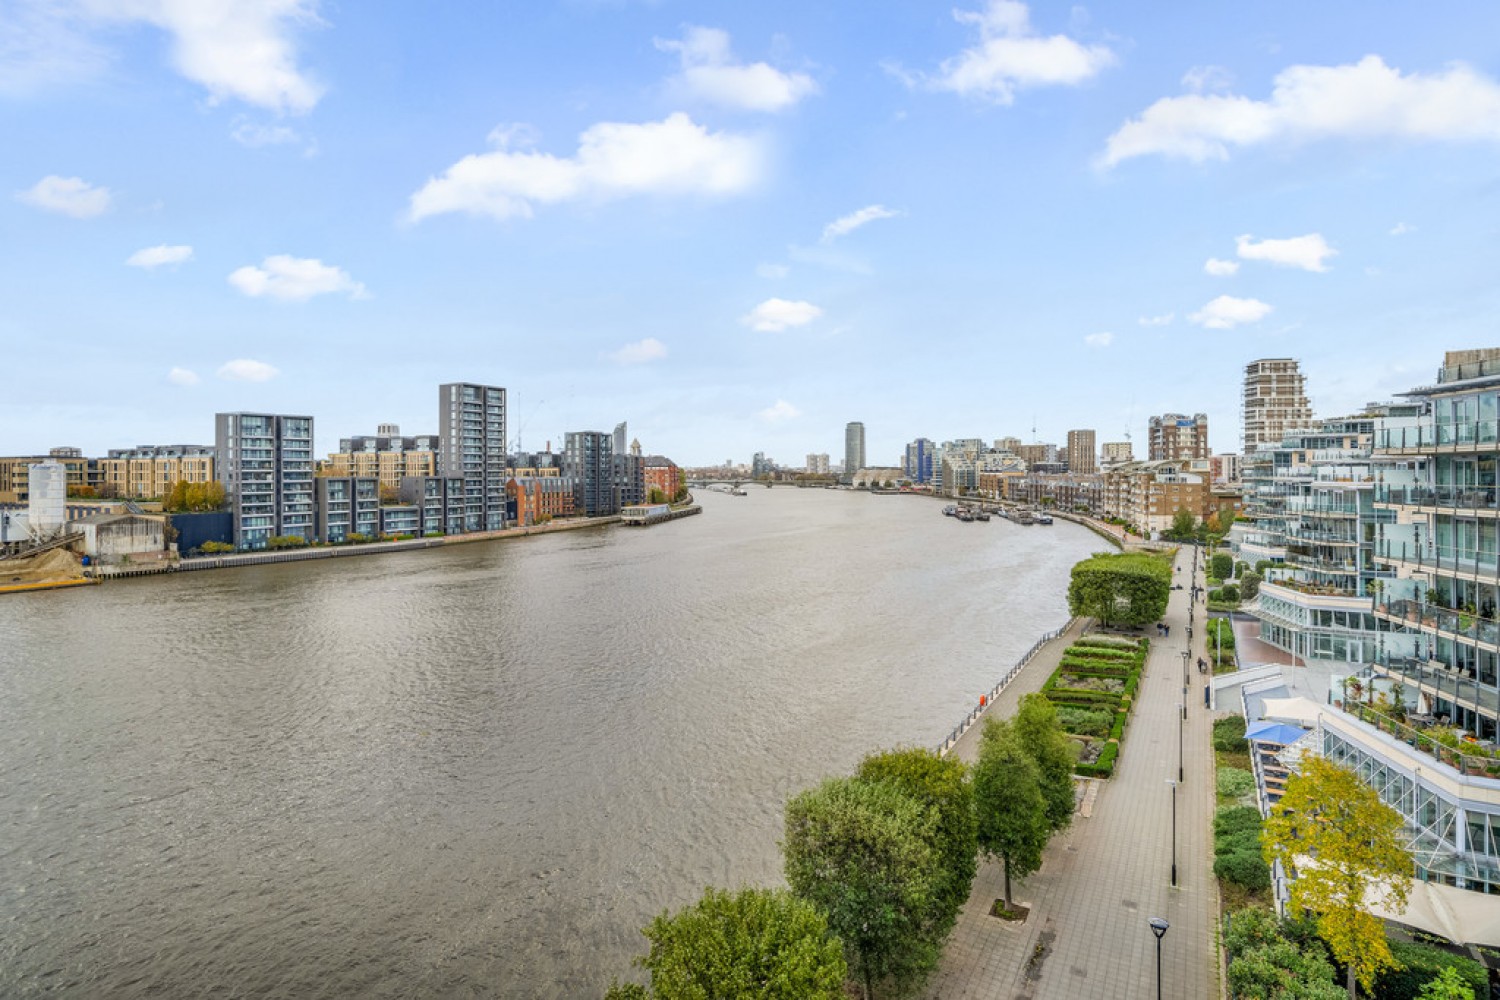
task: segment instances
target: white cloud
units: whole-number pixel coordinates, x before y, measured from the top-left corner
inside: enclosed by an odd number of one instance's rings
[[[1015,91],[1026,87],[1078,85],[1090,79],[1116,60],[1108,47],[1081,44],[1064,35],[1042,36],[1031,31],[1027,6],[1017,0],[991,0],[983,12],[954,10],[954,17],[962,23],[976,25],[980,36],[977,44],[942,62],[939,73],[930,78],[898,73],[910,83],[923,82],[934,90],[950,91],[966,97],[976,97],[1007,105],[1013,102]]]
[[[626,344],[621,348],[609,354],[609,358],[619,364],[639,364],[661,359],[668,355],[667,347],[659,340],[649,337],[639,341]]]
[[[287,125],[268,125],[244,121],[240,121],[231,132],[231,136],[237,143],[250,148],[300,143],[303,139],[297,131]]]
[[[898,217],[901,213],[887,208],[876,203],[839,218],[825,226],[820,240],[824,243],[828,243],[876,220]]]
[[[1208,274],[1216,276],[1231,276],[1238,272],[1239,266],[1238,262],[1210,257],[1204,264],[1204,271]]]
[[[159,245],[141,249],[132,254],[125,262],[129,266],[145,268],[154,268],[165,265],[182,263],[193,259],[193,248],[188,245]]]
[[[658,50],[678,53],[681,61],[681,73],[669,82],[669,87],[680,96],[743,110],[774,112],[789,107],[818,90],[816,82],[806,74],[780,72],[766,63],[738,64],[733,61],[728,34],[720,29],[686,26],[681,40],[654,39]]]
[[[1209,302],[1199,311],[1192,314],[1188,317],[1191,322],[1209,329],[1229,329],[1242,324],[1257,322],[1272,311],[1272,306],[1258,300],[1221,295]]]
[[[365,286],[355,280],[341,268],[310,258],[297,258],[287,255],[273,255],[264,259],[259,266],[249,265],[239,268],[229,275],[228,281],[243,294],[252,297],[268,297],[283,301],[305,301],[319,294],[346,293],[353,299],[367,298]]]
[[[1243,96],[1191,94],[1159,100],[1110,136],[1100,163],[1108,168],[1132,157],[1153,154],[1199,161],[1228,158],[1230,149],[1274,141],[1307,141],[1325,138],[1433,140],[1500,140],[1500,84],[1458,63],[1436,74],[1403,74],[1372,54],[1354,64],[1338,66],[1291,66],[1277,75],[1269,101],[1257,101]]]
[[[111,193],[107,188],[94,186],[77,177],[66,178],[50,174],[28,190],[15,193],[17,200],[41,209],[82,219],[95,217],[107,211],[111,203]]]
[[[1139,317],[1137,321],[1139,325],[1148,327],[1169,325],[1175,320],[1175,313],[1168,313],[1149,317],[1145,316]]]
[[[806,301],[790,301],[778,298],[771,298],[761,303],[742,319],[742,323],[758,331],[769,332],[778,332],[792,327],[805,325],[821,316],[823,309]]]
[[[1401,236],[1416,231],[1416,227],[1403,222],[1400,222],[1389,230],[1389,235],[1394,236]]]
[[[172,367],[167,375],[167,380],[174,385],[183,386],[190,386],[197,385],[200,381],[199,376],[191,370],[179,367]]]
[[[298,66],[292,35],[297,27],[321,24],[317,16],[318,0],[83,0],[82,10],[102,20],[145,22],[172,35],[172,62],[179,73],[206,88],[215,102],[230,98],[277,111],[299,113],[313,109],[323,92]]]
[[[250,359],[235,359],[224,364],[216,372],[218,377],[225,380],[247,382],[266,382],[279,375],[279,370],[267,363]]]
[[[1107,348],[1114,342],[1114,333],[1105,331],[1097,333],[1089,334],[1084,337],[1084,341],[1086,345],[1092,348]]]
[[[1328,257],[1337,255],[1338,251],[1328,246],[1321,234],[1314,233],[1303,236],[1285,239],[1269,239],[1254,243],[1251,235],[1240,235],[1236,240],[1238,256],[1243,259],[1265,261],[1278,266],[1295,267],[1314,272],[1323,272],[1327,270],[1325,262]]]
[[[778,399],[775,404],[758,412],[757,416],[763,421],[770,423],[782,422],[801,416],[801,410],[794,405],[782,399]]]
[[[762,263],[757,266],[756,272],[759,277],[776,280],[782,279],[788,276],[790,269],[787,265],[782,264]]]
[[[728,195],[746,190],[759,179],[764,154],[758,139],[722,132],[712,133],[680,112],[662,121],[641,124],[598,123],[580,135],[578,152],[572,158],[501,148],[491,152],[466,156],[411,196],[409,215],[412,222],[451,211],[501,218],[532,216],[534,203],[547,204],[583,198],[605,200],[645,194],[687,194]]]
[[[1182,85],[1189,90],[1198,93],[1214,90],[1227,90],[1233,81],[1232,74],[1224,67],[1210,65],[1194,67],[1187,72],[1182,79]]]

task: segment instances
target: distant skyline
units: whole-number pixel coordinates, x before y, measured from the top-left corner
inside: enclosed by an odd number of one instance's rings
[[[211,441],[215,411],[313,414],[318,454],[393,421],[407,434],[437,432],[436,385],[454,380],[506,386],[512,435],[534,450],[572,430],[608,430],[624,419],[645,449],[693,466],[763,453],[790,467],[812,453],[841,454],[845,424],[864,422],[868,463],[897,464],[908,440],[1016,436],[1062,444],[1069,429],[1093,428],[1098,444],[1130,437],[1141,455],[1150,415],[1207,412],[1213,452],[1238,451],[1241,370],[1256,357],[1299,358],[1316,416],[1338,415],[1431,380],[1446,350],[1499,345],[1500,4],[1470,0],[1415,9],[1397,2],[1099,7],[991,2],[714,5],[604,0],[495,5],[337,5],[310,0],[0,0],[0,230],[0,340],[8,382],[0,400],[0,454]]]

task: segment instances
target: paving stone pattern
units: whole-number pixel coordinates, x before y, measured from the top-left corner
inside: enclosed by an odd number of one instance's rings
[[[1156,942],[1147,921],[1162,916],[1172,924],[1161,944],[1162,997],[1208,998],[1220,995],[1216,945],[1217,888],[1212,875],[1211,817],[1215,802],[1210,713],[1203,705],[1203,680],[1194,666],[1202,651],[1203,604],[1195,608],[1186,723],[1180,723],[1192,549],[1180,550],[1174,580],[1185,588],[1172,594],[1166,621],[1172,634],[1164,640],[1148,629],[1152,645],[1135,710],[1129,723],[1114,776],[1079,796],[1091,806],[1049,844],[1041,871],[1013,888],[1015,901],[1031,907],[1027,921],[1015,925],[988,915],[989,906],[1004,893],[1001,865],[982,861],[973,892],[948,943],[942,964],[923,995],[931,1000],[982,998],[1073,1000],[1077,998],[1155,998],[1157,989]],[[989,707],[1003,717],[1013,714],[1022,695],[1040,689],[1081,627],[1076,625],[1042,651]],[[1178,777],[1179,724],[1182,728],[1184,783],[1176,789],[1178,888],[1171,887],[1173,781]],[[965,761],[975,760],[981,727],[976,725],[953,750]]]

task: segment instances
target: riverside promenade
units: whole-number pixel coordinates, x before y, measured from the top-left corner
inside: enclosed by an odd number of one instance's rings
[[[1211,818],[1215,800],[1210,714],[1203,706],[1202,685],[1194,663],[1202,651],[1202,604],[1198,606],[1190,658],[1188,716],[1182,731],[1184,782],[1176,791],[1177,888],[1170,886],[1173,848],[1171,781],[1176,781],[1193,549],[1180,549],[1173,581],[1185,589],[1172,592],[1167,616],[1171,637],[1161,638],[1148,629],[1152,644],[1135,709],[1126,732],[1116,773],[1109,781],[1087,780],[1073,824],[1050,842],[1041,871],[1012,887],[1015,900],[1032,908],[1025,923],[1013,924],[988,915],[992,902],[1003,895],[1003,868],[982,860],[973,891],[948,942],[942,962],[923,995],[931,1000],[970,998],[1072,1000],[1082,997],[1153,999],[1156,995],[1156,941],[1147,921],[1164,916],[1172,924],[1162,942],[1162,996],[1195,999],[1220,996],[1216,948],[1217,887],[1212,874]],[[1076,625],[1036,656],[988,708],[1003,718],[1013,714],[1023,694],[1039,690],[1080,628]],[[952,751],[969,763],[976,759],[981,726],[975,725]]]

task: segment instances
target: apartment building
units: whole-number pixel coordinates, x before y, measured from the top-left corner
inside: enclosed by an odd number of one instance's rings
[[[1132,446],[1130,441],[1122,442],[1106,442],[1101,445],[1102,464],[1107,467],[1134,461]]]
[[[846,424],[845,455],[843,469],[843,477],[845,481],[852,481],[853,476],[865,466],[866,456],[865,452],[866,446],[865,427],[862,422],[855,421]]]
[[[199,484],[215,481],[214,448],[206,445],[172,445],[156,446],[144,445],[131,449],[111,449],[106,458],[97,460],[99,480],[99,492],[102,496],[134,498],[158,498],[167,496],[178,481]]]
[[[1284,358],[1254,360],[1245,366],[1242,403],[1243,445],[1245,454],[1250,455],[1260,448],[1277,444],[1286,432],[1308,427],[1313,423],[1311,407],[1305,392],[1304,378],[1296,360]]]
[[[1150,538],[1169,529],[1178,510],[1187,510],[1196,518],[1202,518],[1207,509],[1209,486],[1207,471],[1193,471],[1187,462],[1164,460],[1128,463],[1103,472],[1102,505],[1105,516],[1119,517]]]
[[[218,413],[215,418],[216,471],[232,509],[234,544],[241,549],[265,548],[271,538],[281,536],[316,538],[312,417],[261,413]]]
[[[46,455],[0,457],[0,504],[26,504],[30,497],[29,474],[30,466],[50,461],[58,462],[64,467],[67,489],[72,490],[87,487],[98,489],[102,484],[97,460],[85,458],[80,449],[68,447],[52,448]]]
[[[572,484],[562,477],[531,478],[527,477],[512,477],[507,482],[507,494],[513,504],[516,523],[521,526],[532,526],[556,518],[571,516],[574,512],[574,493]]]
[[[1068,430],[1066,443],[1068,472],[1079,474],[1091,474],[1097,471],[1098,465],[1095,447],[1095,433],[1092,429]]]
[[[1148,461],[1183,461],[1210,458],[1207,414],[1197,413],[1190,417],[1182,414],[1170,413],[1151,417],[1148,423]]]
[[[402,436],[396,424],[381,424],[375,435],[362,435],[340,439],[339,452],[330,453],[321,470],[321,474],[336,476],[375,477],[381,488],[391,491],[399,490],[402,480],[408,477],[436,477],[440,442],[439,435]]]
[[[809,453],[806,457],[806,470],[809,474],[826,475],[830,474],[830,456],[826,453]]]
[[[613,440],[612,435],[596,431],[566,432],[563,459],[563,473],[573,486],[575,498],[575,512],[588,517],[612,515],[618,512],[618,500],[614,485]]]
[[[651,455],[644,458],[644,478],[648,502],[652,495],[658,492],[669,502],[675,499],[685,482],[682,469],[668,458],[660,455]]]
[[[508,474],[506,390],[502,387],[465,383],[449,383],[439,386],[440,444],[437,475],[446,478],[463,478],[465,486],[465,531],[486,531],[504,528],[507,503],[505,485]]]
[[[904,450],[902,469],[903,476],[913,483],[926,484],[932,481],[935,453],[935,447],[933,442],[925,438],[917,438],[906,446]]]

